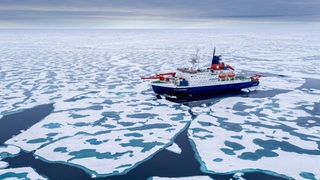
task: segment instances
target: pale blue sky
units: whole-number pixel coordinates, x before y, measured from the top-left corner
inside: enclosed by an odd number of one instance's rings
[[[292,23],[319,25],[320,15],[320,0],[0,0],[0,28],[217,28],[237,24],[244,26],[255,24],[294,24]]]

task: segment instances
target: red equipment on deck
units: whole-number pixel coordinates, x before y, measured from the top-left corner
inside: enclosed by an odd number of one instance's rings
[[[260,77],[263,77],[261,75],[257,74],[254,76],[250,77],[251,79],[251,81],[259,81]]]
[[[164,73],[158,74],[154,76],[145,77],[141,77],[142,80],[152,80],[154,79],[163,80],[167,79],[165,80],[169,80],[169,78],[174,77],[175,77],[176,73],[177,72],[171,72],[167,73]]]

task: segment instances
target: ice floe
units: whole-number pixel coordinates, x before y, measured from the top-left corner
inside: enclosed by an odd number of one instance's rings
[[[3,169],[8,167],[10,165],[8,163],[4,161],[0,161],[0,169]]]
[[[302,91],[296,90],[286,93],[280,94],[270,98],[246,98],[236,97],[226,98],[211,106],[211,111],[198,115],[192,122],[189,128],[190,139],[197,154],[198,158],[202,165],[202,170],[206,172],[219,172],[226,173],[238,170],[245,172],[255,171],[259,170],[268,173],[273,173],[297,179],[302,179],[301,173],[306,172],[311,174],[316,177],[320,177],[319,168],[316,164],[320,161],[319,140],[320,142],[319,120],[319,116],[311,113],[306,109],[300,108],[304,106],[313,106],[319,102],[319,95],[306,93]]]
[[[238,172],[234,174],[233,177],[234,178],[237,180],[245,180],[245,178],[241,177],[245,174],[243,173]]]
[[[0,169],[0,179],[13,180],[25,179],[40,180],[46,180],[47,178],[40,175],[33,169],[29,167],[22,167],[20,168],[16,168],[4,169]]]
[[[179,154],[181,154],[182,151],[180,147],[175,143],[173,143],[173,144],[166,148],[166,150]]]
[[[26,131],[14,137],[6,142],[8,144],[14,144],[22,148],[27,151],[35,151],[35,155],[44,160],[52,162],[57,162],[69,164],[83,168],[91,174],[98,176],[103,176],[125,172],[134,167],[139,163],[151,157],[157,152],[171,144],[175,135],[185,128],[187,123],[191,119],[187,112],[178,109],[179,105],[162,100],[155,101],[153,95],[145,95],[128,93],[124,93],[121,102],[110,105],[101,103],[106,99],[101,99],[94,96],[82,98],[74,98],[73,101],[62,101],[55,104],[55,111],[40,122],[36,124]]]
[[[10,145],[6,146],[0,146],[0,160],[8,157],[12,157],[18,155],[20,152],[20,148],[19,148],[15,146]]]
[[[0,146],[0,165],[0,169],[3,169],[8,167],[10,165],[7,162],[3,161],[1,161],[2,160],[8,157],[13,157],[18,155],[20,151],[20,147],[19,149],[18,147],[9,145],[10,146]]]

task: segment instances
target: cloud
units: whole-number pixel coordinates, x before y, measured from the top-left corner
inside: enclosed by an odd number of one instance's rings
[[[53,26],[73,25],[79,22],[78,26],[94,22],[98,24],[109,21],[118,24],[125,22],[145,21],[154,24],[157,22],[165,26],[165,22],[171,23],[188,22],[192,23],[201,22],[211,22],[217,20],[239,20],[243,19],[245,20],[262,21],[266,20],[279,21],[302,21],[317,22],[320,17],[320,0],[314,0],[303,1],[297,0],[270,0],[266,1],[248,0],[188,0],[89,0],[28,0],[1,0],[0,5],[0,22],[9,22],[17,24],[21,23],[32,26],[46,26],[49,24]]]

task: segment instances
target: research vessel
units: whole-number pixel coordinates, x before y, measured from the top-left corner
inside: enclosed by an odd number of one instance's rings
[[[191,67],[177,68],[176,71],[167,73],[161,73],[154,76],[146,77],[142,77],[142,79],[147,80],[153,80],[151,83],[152,88],[155,93],[161,95],[166,95],[178,97],[192,96],[194,95],[209,94],[234,91],[238,91],[242,89],[251,87],[259,85],[259,81],[260,75],[256,75],[249,77],[236,75],[236,73],[233,67],[222,62],[221,61],[221,55],[215,55],[215,50],[214,48],[212,59],[211,66],[206,68],[199,68],[198,51],[195,56],[191,58]]]

